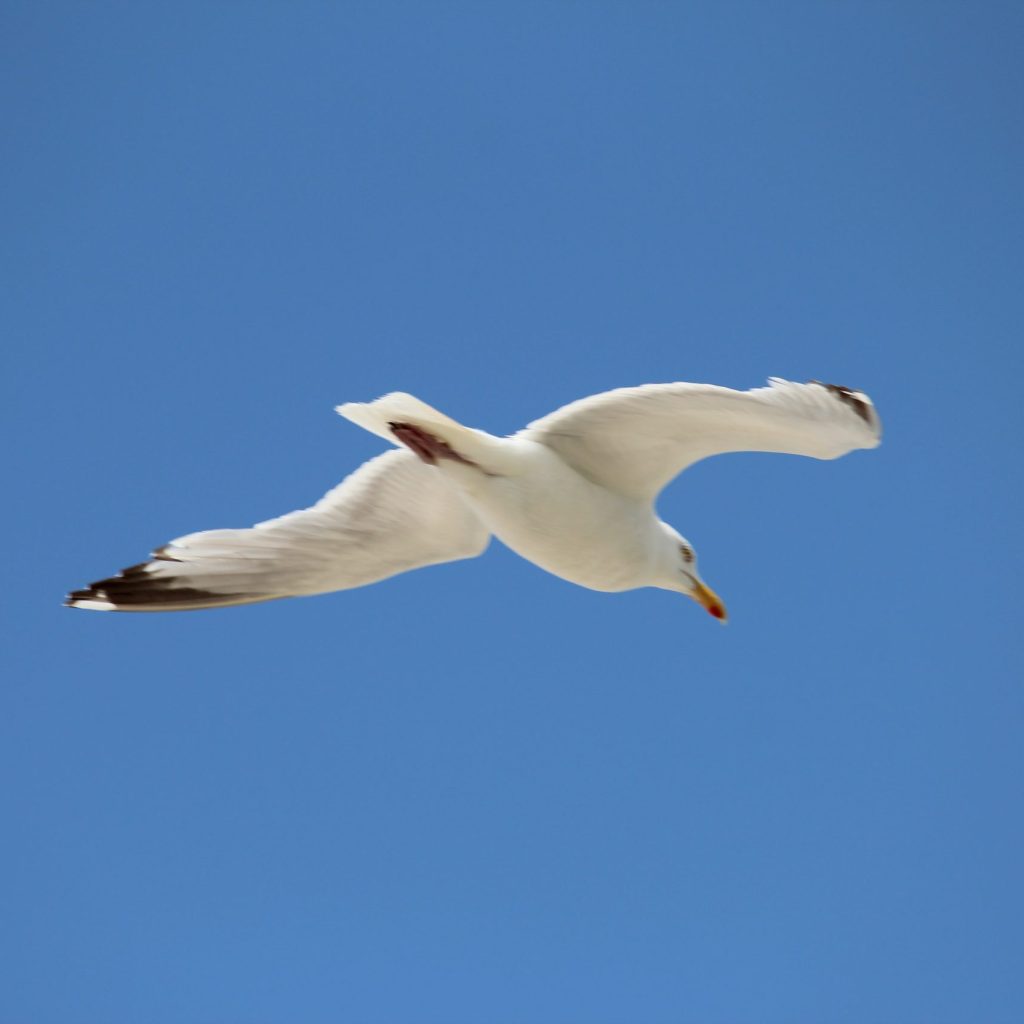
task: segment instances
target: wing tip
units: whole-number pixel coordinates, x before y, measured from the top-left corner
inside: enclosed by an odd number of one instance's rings
[[[115,605],[107,600],[103,591],[90,589],[88,590],[75,591],[68,594],[63,603],[64,607],[98,611],[112,611],[117,610]]]
[[[847,407],[853,410],[873,434],[873,443],[869,447],[877,447],[881,441],[881,422],[871,398],[862,390],[818,380],[812,380],[807,383],[822,387]]]
[[[164,577],[153,575],[154,563],[148,562],[128,567],[114,576],[90,584],[86,587],[67,594],[64,603],[65,607],[97,611],[162,611],[195,610],[269,600],[275,595],[256,595],[232,593],[221,593],[178,583],[174,577]],[[162,554],[162,548],[153,554],[157,559],[165,561],[179,561]]]
[[[815,380],[810,380],[809,384],[817,385],[824,388],[849,407],[869,426],[873,425],[873,418],[874,406],[868,395],[862,391],[842,385]]]

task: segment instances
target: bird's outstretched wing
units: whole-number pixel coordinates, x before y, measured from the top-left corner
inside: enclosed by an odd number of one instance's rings
[[[313,506],[245,529],[215,530],[184,536],[156,550],[151,559],[68,595],[68,606],[98,610],[143,611],[188,610],[246,603],[353,588],[423,566],[472,557],[486,549],[490,533],[440,473],[406,450],[394,450],[368,461]]]
[[[686,467],[713,454],[740,451],[768,451],[831,459],[858,448],[874,448],[880,443],[881,425],[871,400],[861,391],[815,381],[803,384],[771,378],[768,386],[744,392],[718,386],[686,383],[655,384],[615,390],[576,401],[530,424],[520,435],[546,444],[583,475],[608,488],[633,497],[652,500],[666,484]]]

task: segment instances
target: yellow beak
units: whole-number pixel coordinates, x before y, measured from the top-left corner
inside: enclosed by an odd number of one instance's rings
[[[701,582],[697,582],[693,595],[698,602],[714,617],[723,622],[727,622],[727,613],[724,605],[716,593]]]

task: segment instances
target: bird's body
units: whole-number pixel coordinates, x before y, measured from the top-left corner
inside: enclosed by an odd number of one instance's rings
[[[542,443],[521,437],[496,440],[507,449],[506,473],[492,473],[449,460],[439,461],[438,468],[459,490],[487,529],[515,553],[557,576],[592,590],[615,592],[643,586],[655,553],[659,521],[650,505],[590,481]]]
[[[655,513],[654,500],[663,486],[689,464],[717,452],[750,450],[789,452],[827,459],[880,443],[880,422],[867,395],[834,385],[792,383],[773,379],[769,387],[743,392],[708,385],[670,384],[621,389],[574,402],[506,439],[465,427],[410,395],[395,392],[369,404],[353,403],[338,408],[340,414],[400,447],[369,461],[314,506],[244,530],[215,530],[183,537],[155,551],[152,559],[69,595],[70,606],[104,610],[179,610],[235,604],[351,588],[418,567],[480,555],[492,534],[521,556],[553,574],[590,589],[613,592],[652,586],[689,594],[720,619],[726,617],[720,601],[698,576],[693,547]]]

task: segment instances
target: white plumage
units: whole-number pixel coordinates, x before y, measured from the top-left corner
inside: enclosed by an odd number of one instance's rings
[[[692,545],[654,513],[653,502],[663,486],[689,465],[710,455],[733,451],[775,451],[827,459],[880,444],[880,420],[863,392],[816,382],[802,385],[772,378],[768,387],[742,392],[718,386],[678,383],[625,388],[573,402],[506,439],[466,427],[410,395],[395,393],[368,404],[352,403],[337,409],[345,417],[401,447],[369,461],[311,507],[241,530],[215,530],[184,536],[155,551],[152,559],[69,595],[68,605],[89,609],[147,611],[196,609],[353,588],[419,567],[479,555],[493,534],[518,553],[558,576],[597,590],[617,591],[650,585],[691,595],[717,617],[725,618],[724,606],[698,575]]]
[[[818,383],[800,384],[771,377],[769,386],[741,392],[721,386],[685,383],[657,384],[616,390],[578,400],[529,425],[523,435],[548,445],[578,470],[609,487],[651,501],[667,483],[692,464],[713,455],[741,451],[777,452],[832,460],[854,449],[876,447],[880,440],[880,422],[865,394]],[[840,393],[851,397],[837,401]]]

